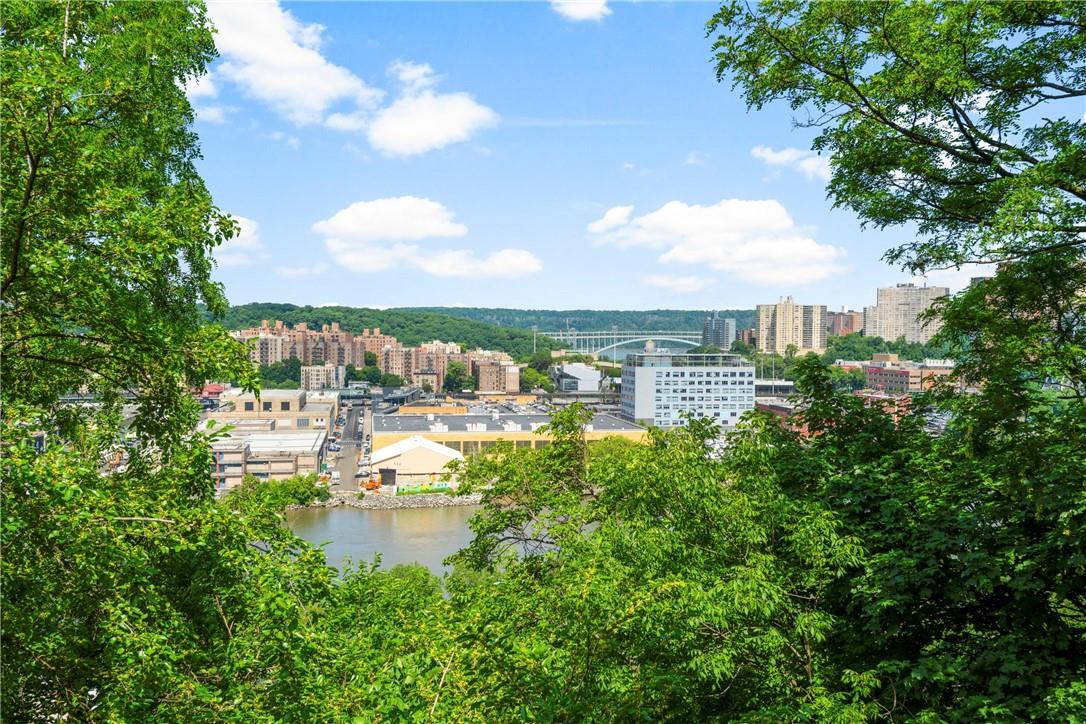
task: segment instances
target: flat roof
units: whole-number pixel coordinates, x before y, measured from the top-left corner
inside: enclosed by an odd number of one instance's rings
[[[431,427],[440,424],[447,426],[449,432],[467,432],[469,424],[473,426],[485,425],[485,429],[476,427],[473,431],[515,432],[518,430],[506,430],[504,425],[510,423],[517,424],[522,432],[532,431],[533,427],[549,423],[552,416],[544,414],[500,414],[496,419],[490,414],[445,415],[441,414],[424,415],[374,415],[372,419],[373,433],[419,433],[432,432]],[[643,427],[611,415],[596,413],[589,423],[594,432],[642,431]]]
[[[322,429],[311,431],[287,431],[255,432],[247,434],[250,451],[255,453],[264,452],[318,453],[325,439],[325,433]]]

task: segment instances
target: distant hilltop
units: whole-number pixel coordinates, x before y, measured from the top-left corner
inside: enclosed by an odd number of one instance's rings
[[[616,328],[623,330],[655,330],[700,331],[710,310],[536,310],[502,308],[447,307],[396,308],[397,311],[437,313],[507,327],[530,329],[534,326],[541,332],[575,329],[579,331],[606,331]],[[736,329],[753,327],[757,321],[755,309],[729,310],[717,310],[720,317],[736,319]]]

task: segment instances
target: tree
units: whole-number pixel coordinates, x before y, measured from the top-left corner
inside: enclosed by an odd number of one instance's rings
[[[690,354],[718,354],[724,352],[719,346],[708,344],[710,345],[699,345],[686,351]]]
[[[995,277],[936,307],[945,324],[936,340],[960,360],[956,382],[980,388],[963,396],[953,385],[913,402],[912,414],[888,417],[833,389],[829,374],[810,358],[795,366],[807,410],[798,419],[813,434],[801,447],[815,466],[789,486],[797,500],[813,494],[840,513],[844,528],[855,532],[866,554],[848,586],[833,587],[823,611],[848,622],[827,635],[825,651],[845,670],[871,672],[877,682],[870,692],[883,714],[950,718],[1075,719],[1086,709],[1082,672],[1086,602],[1074,591],[1086,589],[1081,542],[1086,532],[1075,512],[1083,506],[1083,366],[1085,301],[1086,129],[1079,117],[1062,114],[1057,102],[1086,95],[1086,11],[1077,3],[806,4],[781,0],[756,7],[729,1],[711,21],[720,78],[730,76],[753,108],[781,100],[806,113],[797,123],[819,131],[813,147],[831,157],[830,197],[876,227],[915,224],[920,235],[886,256],[916,273],[969,262],[997,263]],[[949,419],[944,434],[927,433],[929,404]],[[783,455],[773,466],[781,475],[795,469],[794,455]]]
[[[382,387],[400,387],[405,384],[405,380],[400,376],[390,373],[385,373],[380,376],[379,385]]]
[[[466,366],[461,362],[453,361],[448,363],[443,383],[443,387],[446,392],[454,393],[458,393],[464,390],[469,390],[474,388],[474,381],[468,373]]]
[[[547,351],[541,351],[533,354],[527,363],[529,367],[540,373],[546,373],[554,362],[551,354]]]
[[[546,374],[539,372],[533,367],[527,366],[522,371],[520,379],[520,390],[523,392],[530,392],[536,389],[542,389],[547,392],[553,392],[555,388],[553,380]]]
[[[367,351],[364,354],[364,365],[370,367],[376,367],[378,363],[376,353]]]
[[[753,9],[739,2],[726,2],[711,21],[719,80],[730,75],[750,105],[760,109],[776,99],[811,112],[797,123],[820,131],[813,148],[832,157],[833,175],[827,190],[836,204],[852,208],[867,222],[881,227],[915,222],[922,237],[891,251],[887,257],[917,271],[974,261],[988,263],[1014,261],[1043,250],[1081,247],[1086,226],[1086,134],[1079,116],[1030,112],[1086,93],[1083,65],[1082,5],[1071,2],[1031,3],[933,2],[922,5],[877,4],[815,5],[784,0]]]
[[[185,3],[159,9],[14,2],[5,5],[3,23],[4,120],[0,129],[3,219],[0,223],[0,319],[4,332],[1,372],[4,401],[52,408],[61,395],[84,388],[114,405],[122,389],[136,394],[137,414],[132,428],[146,441],[153,437],[159,450],[168,454],[198,412],[188,401],[187,389],[210,379],[237,379],[251,386],[256,381],[243,349],[218,326],[204,326],[195,304],[202,301],[214,317],[227,308],[221,287],[211,280],[212,249],[236,233],[235,222],[215,207],[194,165],[199,153],[188,125],[194,117],[180,84],[201,74],[215,48],[203,12]],[[125,39],[139,35],[149,41],[127,46]]]

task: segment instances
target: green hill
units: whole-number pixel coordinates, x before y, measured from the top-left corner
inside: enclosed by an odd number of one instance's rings
[[[519,360],[526,360],[533,352],[533,333],[529,330],[479,321],[464,317],[422,310],[404,309],[385,310],[339,306],[316,307],[279,303],[252,303],[230,307],[222,322],[229,329],[240,329],[260,324],[262,320],[280,320],[290,325],[304,323],[319,329],[320,325],[337,322],[347,331],[358,333],[364,328],[378,327],[385,333],[394,335],[403,344],[411,346],[436,339],[461,343],[468,348],[478,347],[506,352]],[[561,349],[559,343],[539,335],[534,342],[537,350]]]
[[[403,308],[397,311],[430,312],[488,323],[506,327],[529,329],[534,325],[541,331],[559,331],[572,328],[582,331],[605,331],[616,327],[621,330],[700,330],[709,311],[701,310],[531,310],[500,308],[444,307],[420,307],[416,308]],[[739,329],[755,326],[756,311],[749,310],[719,310],[720,317],[735,317]]]

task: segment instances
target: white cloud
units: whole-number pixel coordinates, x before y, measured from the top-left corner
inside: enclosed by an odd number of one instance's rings
[[[227,108],[223,106],[216,105],[202,106],[197,105],[192,109],[196,112],[197,120],[219,124],[225,123]]]
[[[193,80],[186,92],[214,96],[216,81],[227,80],[237,84],[245,94],[270,106],[276,113],[298,126],[321,123],[336,131],[365,132],[373,147],[390,156],[416,155],[469,139],[477,130],[496,124],[500,116],[467,93],[438,93],[434,89],[439,78],[429,64],[397,60],[388,69],[402,90],[391,104],[381,107],[386,92],[370,86],[349,69],[331,62],[319,52],[325,28],[318,24],[304,24],[276,2],[245,3],[216,0],[208,3],[208,12],[216,28],[216,45],[223,59],[217,67],[215,80]]]
[[[285,133],[281,131],[274,131],[266,134],[262,134],[262,137],[274,141],[283,143],[289,147],[296,150],[300,147],[301,143],[300,139],[296,136]]]
[[[201,98],[213,98],[217,96],[218,90],[211,73],[208,72],[204,74],[190,79],[183,85],[183,90],[190,101]]]
[[[519,249],[502,249],[483,258],[477,258],[471,250],[450,250],[433,253],[425,253],[412,263],[427,274],[440,277],[493,277],[510,278],[523,276],[541,271],[543,265],[536,256],[527,250]]]
[[[370,87],[346,68],[331,63],[318,51],[324,28],[317,24],[303,24],[276,2],[253,3],[209,2],[207,11],[216,28],[216,45],[224,60],[217,68],[218,75],[240,85],[248,95],[268,104],[278,113],[298,125],[319,123],[330,106],[344,101],[362,109],[375,106],[383,95],[381,91]]]
[[[700,291],[710,284],[711,280],[696,276],[649,275],[642,278],[644,283],[669,290],[676,293],[685,294],[694,293]]]
[[[328,265],[322,262],[308,266],[304,265],[298,266],[278,266],[275,270],[278,275],[285,278],[300,278],[319,275],[325,273],[328,269]]]
[[[467,234],[467,226],[453,221],[454,213],[441,204],[430,199],[411,196],[403,196],[357,202],[339,211],[331,217],[315,223],[312,229],[326,236],[364,242],[377,241],[401,241],[435,237],[459,237]]]
[[[589,224],[587,228],[589,232],[596,233],[602,233],[627,223],[634,207],[631,205],[611,208],[599,219]]]
[[[219,246],[214,253],[215,259],[220,267],[234,267],[251,265],[255,260],[268,259],[260,234],[259,224],[254,220],[241,216],[233,215],[233,219],[237,222],[239,229],[236,235]]]
[[[365,125],[368,139],[375,148],[389,156],[410,156],[441,148],[449,144],[468,140],[476,131],[497,124],[500,116],[491,109],[478,103],[467,93],[437,93],[432,89],[438,79],[430,65],[406,62],[395,62],[388,70],[401,84],[402,92],[391,105],[377,112],[369,123],[365,124],[361,118],[336,117],[328,122],[342,128]]]
[[[611,14],[611,10],[607,5],[607,0],[551,0],[550,4],[552,9],[568,20],[573,21],[599,21]]]
[[[538,272],[543,266],[534,254],[524,249],[501,249],[481,258],[469,249],[432,249],[405,242],[436,238],[462,237],[467,234],[467,227],[454,221],[454,214],[440,203],[424,198],[405,196],[357,202],[341,210],[329,218],[315,223],[312,229],[325,236],[325,247],[335,261],[348,270],[362,273],[379,272],[397,268],[413,269],[433,276],[444,277],[510,278]]]
[[[916,276],[909,280],[918,285],[926,284],[930,286],[945,286],[950,288],[951,293],[955,293],[967,287],[973,277],[990,277],[995,275],[995,265],[976,264],[968,263],[959,267],[942,270],[929,271],[926,276]]]
[[[751,149],[751,155],[769,165],[787,167],[804,174],[809,181],[819,179],[827,181],[831,178],[830,160],[811,151],[790,147],[779,150],[775,150],[770,147],[758,145]]]
[[[705,157],[697,151],[691,151],[686,157],[683,163],[685,165],[704,165],[705,161]]]
[[[735,275],[737,280],[769,285],[801,284],[825,278],[842,270],[843,249],[817,242],[795,224],[785,208],[775,200],[749,200],[727,199],[711,206],[691,205],[675,200],[648,214],[631,219],[627,207],[615,207],[589,226],[589,231],[596,235],[598,242],[622,248],[639,247],[660,250],[659,262],[667,264],[692,264]]]

